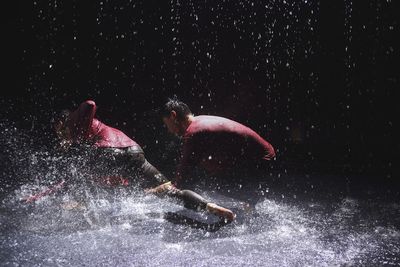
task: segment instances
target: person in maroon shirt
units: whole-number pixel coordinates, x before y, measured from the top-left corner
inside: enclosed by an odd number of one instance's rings
[[[170,181],[151,164],[146,159],[142,148],[134,141],[121,131],[105,124],[95,118],[96,108],[95,102],[91,100],[87,100],[81,104],[75,111],[71,112],[67,110],[62,111],[53,121],[54,128],[60,140],[60,145],[66,150],[73,145],[77,145],[88,151],[93,160],[90,165],[96,166],[96,174],[101,176],[100,182],[110,185],[116,185],[120,184],[127,185],[133,182],[126,179],[126,176],[132,177],[143,178],[146,186],[158,187],[147,189],[146,192],[158,195],[166,195],[182,201],[185,207],[196,210],[205,210],[229,220],[233,220],[235,216],[233,212],[228,209],[219,206],[206,200],[196,193],[189,190],[181,190],[172,185]]]
[[[206,115],[194,116],[186,104],[176,99],[170,99],[160,111],[163,121],[170,132],[183,137],[183,145],[181,158],[176,175],[176,184],[179,184],[185,180],[194,177],[189,177],[194,168],[199,167],[205,170],[210,175],[214,177],[232,178],[236,176],[259,169],[264,165],[275,157],[275,151],[272,145],[251,129],[242,124],[226,118]]]

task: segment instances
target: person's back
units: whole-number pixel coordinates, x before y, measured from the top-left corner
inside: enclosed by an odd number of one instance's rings
[[[94,143],[93,141],[94,146],[99,147],[107,147],[120,148],[136,146],[139,147],[139,145],[125,134],[121,131],[117,129],[107,125],[97,119],[93,119],[90,132],[92,136]]]
[[[96,147],[103,148],[115,148],[136,147],[140,148],[138,144],[121,131],[105,124],[95,118],[96,109],[97,109],[95,102],[91,100],[86,100],[74,111],[69,116],[68,126],[71,132],[73,142],[79,143],[80,142],[86,142]]]
[[[272,146],[252,129],[232,120],[226,118],[215,116],[202,115],[197,117],[196,115],[183,136],[184,140],[183,155],[181,171],[185,172],[184,168],[198,164],[212,174],[218,174],[224,172],[229,172],[245,168],[251,168],[257,164],[262,164],[263,161],[269,161],[275,157],[275,153]]]

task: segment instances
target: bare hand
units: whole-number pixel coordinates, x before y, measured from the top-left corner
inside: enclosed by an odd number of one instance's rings
[[[145,193],[157,194],[163,193],[174,188],[174,187],[171,182],[167,182],[165,183],[153,188],[144,189]]]

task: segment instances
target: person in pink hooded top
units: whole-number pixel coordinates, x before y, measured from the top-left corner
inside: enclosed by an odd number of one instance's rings
[[[100,181],[109,185],[116,185],[121,184],[126,185],[135,183],[141,180],[144,185],[152,187],[156,186],[158,187],[146,190],[147,192],[172,197],[182,201],[185,207],[196,210],[206,210],[212,213],[225,218],[231,221],[235,216],[233,212],[228,209],[219,206],[206,200],[194,192],[189,190],[181,190],[172,185],[170,181],[150,163],[146,159],[143,151],[140,145],[126,135],[121,131],[105,124],[95,118],[96,108],[96,103],[92,100],[87,100],[80,104],[78,108],[72,112],[65,110],[60,113],[53,121],[54,128],[60,140],[60,145],[66,150],[73,145],[83,148],[89,155],[93,159],[90,165],[94,165],[93,172],[97,175],[101,177]]]

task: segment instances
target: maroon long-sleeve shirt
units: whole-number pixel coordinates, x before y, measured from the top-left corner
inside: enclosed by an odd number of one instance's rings
[[[133,146],[139,146],[136,142],[131,139],[121,131],[105,124],[95,118],[96,108],[95,102],[91,100],[87,100],[81,104],[75,111],[71,113],[69,123],[69,127],[71,132],[72,138],[74,142],[88,141],[97,147],[104,147],[121,148]]]
[[[178,181],[188,175],[191,169],[196,166],[200,166],[212,174],[217,174],[243,166],[255,165],[263,161],[269,161],[275,157],[275,151],[271,144],[264,140],[261,136],[251,129],[237,122],[222,117],[201,115],[203,116],[196,116],[187,129],[183,137],[183,144],[182,155],[177,174]]]

